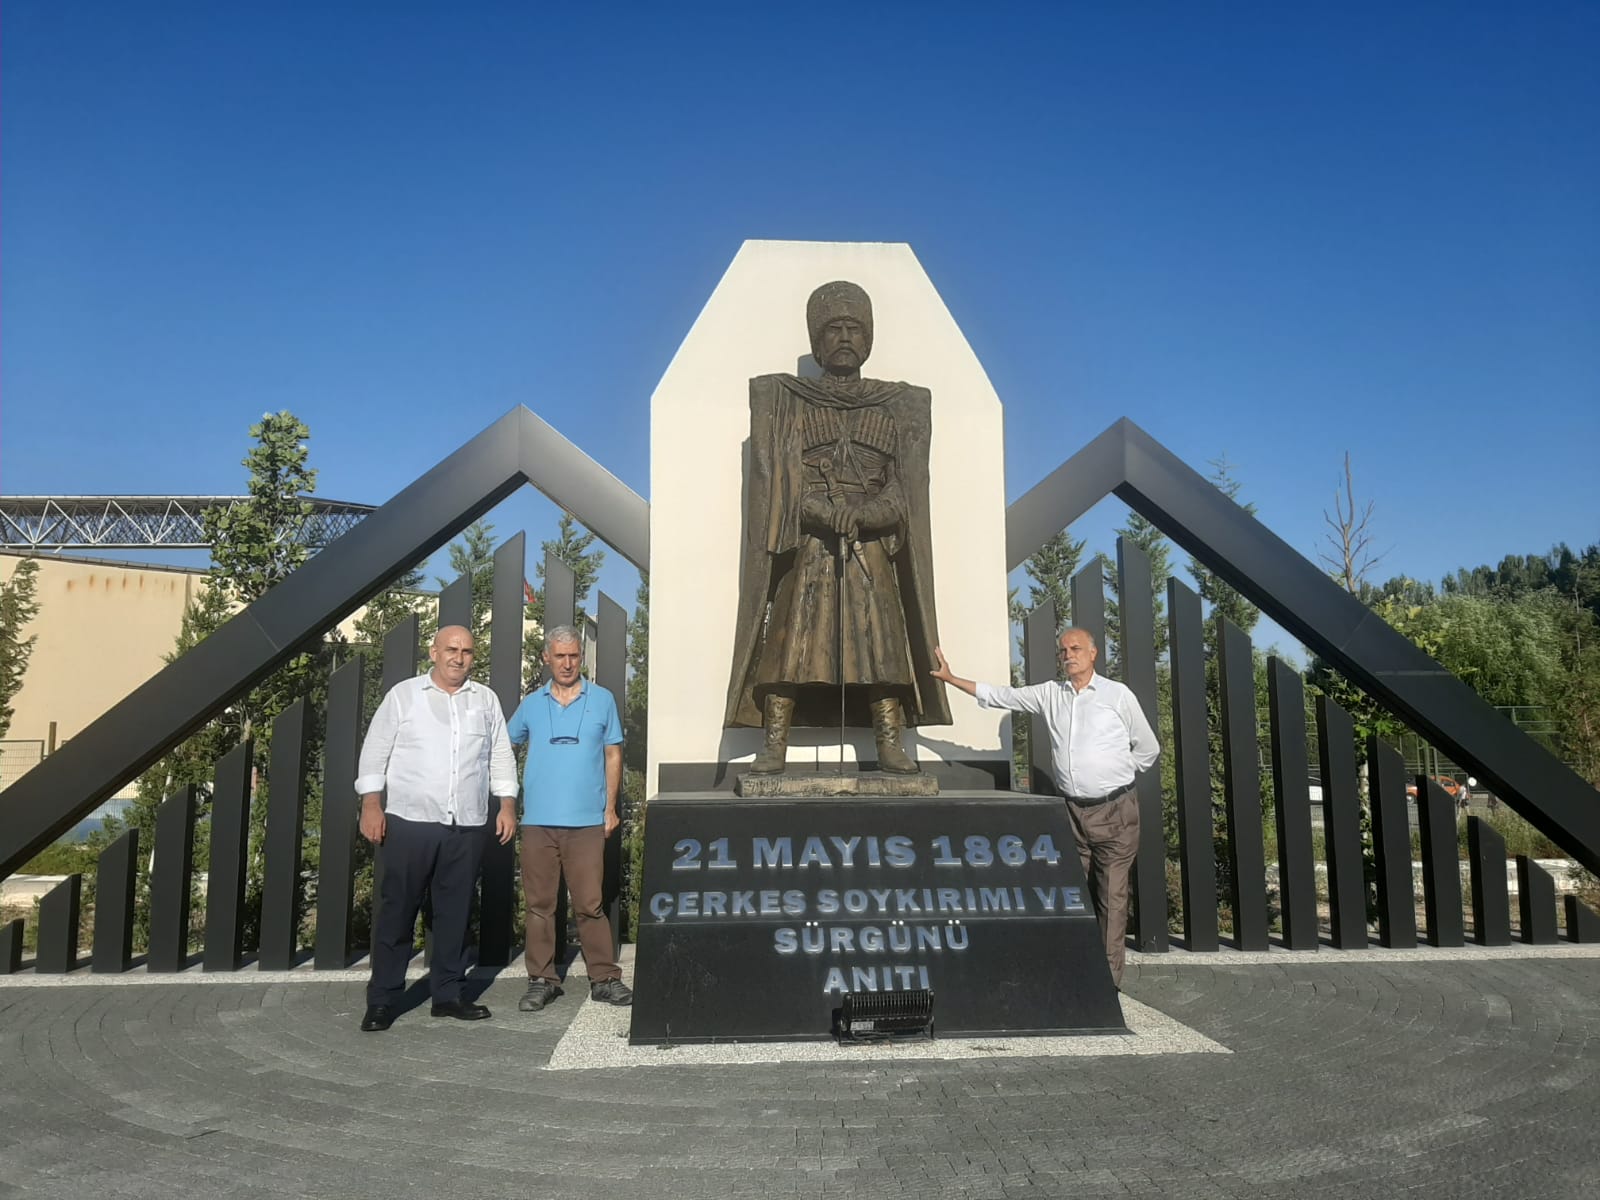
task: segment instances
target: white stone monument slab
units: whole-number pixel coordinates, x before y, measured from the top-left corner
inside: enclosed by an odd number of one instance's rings
[[[874,302],[874,343],[862,376],[911,383],[931,389],[930,510],[937,619],[941,643],[953,667],[964,675],[1004,683],[1009,678],[1002,409],[983,368],[908,244],[831,242],[745,241],[678,350],[652,396],[649,710],[651,717],[647,790],[657,793],[660,764],[748,764],[760,746],[761,730],[722,728],[734,647],[749,418],[749,378],[778,371],[814,375],[805,318],[806,299],[819,284],[842,278],[863,286]],[[951,689],[952,724],[908,730],[906,749],[921,761],[1009,761],[1009,728],[1002,715]],[[795,728],[790,739],[788,760],[797,767],[877,758],[870,730],[839,730]]]

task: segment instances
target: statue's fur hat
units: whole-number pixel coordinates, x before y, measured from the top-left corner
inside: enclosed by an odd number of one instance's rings
[[[821,331],[827,323],[842,316],[848,316],[860,322],[863,327],[869,353],[873,338],[873,318],[870,296],[858,285],[848,281],[837,280],[822,285],[813,291],[807,302],[806,317],[813,354],[817,350]]]

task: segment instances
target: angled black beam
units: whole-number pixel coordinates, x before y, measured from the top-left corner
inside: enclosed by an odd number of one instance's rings
[[[520,408],[519,438],[523,474],[529,483],[641,571],[649,571],[649,504],[527,408]]]
[[[1299,674],[1275,656],[1268,656],[1269,728],[1279,862],[1279,876],[1284,944],[1290,949],[1317,949],[1319,940],[1308,786],[1309,771],[1303,683]]]
[[[1006,515],[1006,553],[1008,573],[1022,565],[1026,559],[1126,481],[1125,428],[1130,424],[1125,420],[1115,423],[1010,505]]]
[[[77,953],[80,931],[82,877],[76,873],[65,878],[40,899],[38,911],[38,941],[34,971],[39,974],[61,974],[69,972],[77,965]]]
[[[491,623],[499,650],[491,656],[490,683],[508,720],[520,701],[522,681],[525,561],[525,533],[518,532],[495,551]],[[515,901],[515,863],[518,846],[516,837],[505,846],[488,837],[481,869],[479,929],[479,962],[488,967],[509,963],[512,952],[513,908]]]
[[[236,697],[268,675],[407,568],[427,556],[525,482],[533,483],[641,570],[648,567],[648,505],[529,410],[519,407],[506,414],[176,661],[163,669],[0,795],[0,879],[58,837]]]
[[[204,971],[231,971],[239,968],[243,957],[243,925],[249,826],[249,814],[253,743],[247,740],[228,752],[216,763],[211,811],[211,838],[207,888],[206,926],[203,959]]]
[[[438,628],[461,626],[476,635],[483,631],[474,628],[472,608],[472,578],[468,575],[461,575],[442,590],[438,598],[437,617]]]
[[[91,970],[97,973],[118,973],[127,971],[132,964],[134,908],[137,874],[138,828],[129,828],[99,854],[97,868]]]
[[[296,700],[274,720],[268,782],[259,958],[262,970],[291,970],[297,949],[301,894],[300,881],[305,803],[305,779],[309,753],[306,704],[304,698]]]
[[[1250,639],[1226,617],[1218,616],[1218,665],[1224,777],[1224,797],[1227,823],[1235,942],[1239,950],[1255,951],[1268,949],[1268,927],[1265,882],[1264,845],[1257,746],[1253,661]]]
[[[1551,945],[1557,942],[1557,929],[1554,881],[1551,876],[1528,855],[1516,855],[1518,879],[1518,909],[1521,941],[1534,945]]]
[[[14,918],[0,925],[0,975],[16,974],[21,969],[24,938],[24,922],[22,918]]]
[[[1177,797],[1177,818],[1185,945],[1190,951],[1211,952],[1219,949],[1215,855],[1201,607],[1199,596],[1174,578],[1167,579],[1167,604],[1173,728],[1173,747]]]
[[[1327,872],[1333,946],[1342,949],[1359,949],[1368,946],[1366,892],[1360,823],[1361,810],[1351,717],[1337,704],[1324,695],[1316,697],[1316,708]]]
[[[620,715],[626,700],[627,615],[624,609],[607,594],[601,591],[597,604],[597,636],[595,682],[612,694]],[[603,862],[602,898],[612,933],[614,946],[621,946],[622,920],[621,890],[622,884],[621,829],[605,840]]]
[[[315,933],[315,966],[319,969],[343,969],[349,962],[355,855],[359,803],[348,783],[358,775],[365,661],[359,654],[339,667],[331,676],[328,689]]]
[[[1418,774],[1416,781],[1423,872],[1424,906],[1428,943],[1441,947],[1458,947],[1464,945],[1464,928],[1455,807],[1454,802],[1432,778]]]
[[[183,969],[187,961],[194,837],[197,803],[195,786],[187,785],[163,801],[157,812],[155,827],[154,853],[149,886],[150,925],[147,970],[152,973],[170,973]]]
[[[1047,598],[1026,616],[1024,624],[1024,659],[1026,681],[1029,685],[1056,680],[1059,672],[1057,617],[1054,601]],[[1029,732],[1029,792],[1041,795],[1060,795],[1061,791],[1054,778],[1051,739],[1047,723],[1043,715],[1016,715],[1011,716],[1012,721],[1027,720]]]
[[[1600,944],[1600,917],[1575,895],[1568,894],[1563,897],[1566,936],[1568,941],[1583,944]],[[43,944],[43,927],[41,919],[41,947]]]
[[[1368,770],[1377,889],[1379,940],[1383,946],[1391,948],[1414,948],[1417,941],[1414,882],[1412,867],[1410,830],[1404,779],[1404,762],[1398,752],[1371,733],[1368,739]]]
[[[1592,787],[1359,601],[1140,428],[1124,418],[1009,507],[1007,519],[1007,570],[1014,569],[1056,532],[1071,525],[1110,490],[1180,546],[1218,574],[1304,644],[1480,778],[1517,811],[1593,871],[1600,871],[1600,804]]]
[[[1135,543],[1120,535],[1117,540],[1117,557],[1120,633],[1119,654],[1122,682],[1132,691],[1150,725],[1159,729],[1159,703],[1155,657],[1153,588],[1148,557]],[[1153,769],[1141,773],[1136,781],[1140,819],[1140,848],[1133,867],[1133,890],[1136,906],[1134,934],[1138,950],[1147,953],[1169,950],[1166,886],[1166,853],[1162,807],[1161,771]]]
[[[571,567],[555,555],[554,551],[546,550],[544,564],[544,633],[558,626],[574,624],[576,616],[576,580]]]
[[[1504,839],[1494,828],[1477,816],[1470,816],[1468,822],[1471,903],[1474,919],[1474,942],[1487,946],[1509,946],[1511,942],[1506,849]]]
[[[1086,631],[1092,636],[1099,651],[1100,663],[1105,665],[1108,655],[1105,633],[1104,569],[1100,557],[1096,557],[1072,578],[1070,585],[1072,608],[1072,626]]]

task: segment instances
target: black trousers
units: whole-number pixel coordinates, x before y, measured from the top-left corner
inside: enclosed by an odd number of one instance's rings
[[[433,1002],[458,1002],[467,970],[467,936],[476,881],[487,841],[486,825],[457,826],[407,820],[388,814],[381,852],[382,861],[367,1001],[369,1005],[396,1005],[405,991],[405,974],[414,950],[414,929],[424,895],[432,888],[432,952],[429,981]]]

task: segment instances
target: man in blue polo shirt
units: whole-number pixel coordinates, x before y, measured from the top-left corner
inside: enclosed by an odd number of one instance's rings
[[[622,733],[615,700],[608,690],[580,677],[582,641],[575,627],[563,625],[549,631],[543,658],[549,674],[547,683],[524,699],[506,726],[511,742],[529,745],[524,774],[521,862],[525,898],[526,962],[530,987],[519,1003],[520,1011],[539,1011],[562,993],[555,967],[556,932],[554,914],[558,884],[564,870],[594,1000],[617,1005],[632,1004],[632,992],[623,982],[602,900],[604,843],[620,826],[617,804],[622,772]]]

